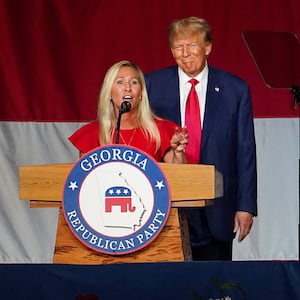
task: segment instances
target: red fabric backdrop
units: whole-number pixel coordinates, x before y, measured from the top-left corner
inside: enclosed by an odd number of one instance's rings
[[[242,37],[243,30],[263,30],[292,32],[300,37],[300,2],[296,0],[266,0],[198,1],[178,0],[126,1],[76,0],[0,0],[0,98],[1,104],[0,119],[14,121],[88,121],[96,117],[97,96],[104,74],[108,67],[118,60],[127,59],[134,61],[146,72],[173,64],[167,41],[167,27],[173,19],[193,15],[206,18],[211,25],[214,39],[213,52],[209,60],[212,65],[232,72],[247,80],[250,84],[252,92],[255,117],[298,117],[298,110],[293,107],[293,96],[288,89],[271,89],[266,86],[259,73]],[[274,72],[278,72],[277,64],[273,64]],[[286,57],[278,57],[278,61],[282,61]]]

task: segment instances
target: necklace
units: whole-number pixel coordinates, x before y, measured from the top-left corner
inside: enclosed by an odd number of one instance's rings
[[[123,144],[127,145],[131,145],[132,142],[137,130],[137,129],[136,127],[131,135],[130,139],[128,143],[126,141],[123,137],[121,133],[121,130],[120,133],[120,137],[122,141]]]

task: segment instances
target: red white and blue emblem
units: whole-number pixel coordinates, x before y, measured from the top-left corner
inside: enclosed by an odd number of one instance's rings
[[[137,251],[151,243],[158,235],[163,228],[169,215],[171,204],[167,181],[158,164],[144,152],[133,147],[117,145],[112,145],[98,148],[81,157],[73,167],[67,178],[64,189],[63,210],[68,226],[76,237],[89,248],[102,253],[114,255],[122,255]]]
[[[107,189],[105,193],[105,212],[109,212],[108,213],[112,212],[112,207],[115,206],[119,206],[122,213],[123,212],[134,212],[136,208],[132,205],[131,190],[129,189],[125,186],[115,186]]]

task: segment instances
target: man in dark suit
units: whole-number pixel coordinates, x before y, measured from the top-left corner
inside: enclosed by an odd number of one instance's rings
[[[193,260],[232,260],[232,242],[237,233],[239,243],[247,236],[251,229],[253,222],[253,218],[257,213],[257,193],[256,150],[251,99],[248,83],[236,76],[209,66],[207,60],[212,48],[212,42],[210,28],[206,20],[193,17],[173,21],[169,29],[169,43],[172,53],[177,65],[146,74],[146,82],[151,106],[154,112],[161,117],[172,120],[183,127],[188,121],[184,111],[191,85],[188,81],[194,77],[197,81],[196,87],[200,108],[200,119],[198,126],[201,126],[200,135],[202,135],[197,163],[215,165],[217,170],[223,174],[224,196],[216,199],[214,205],[203,208],[191,208],[185,209],[189,226]],[[190,136],[191,145],[196,136]]]

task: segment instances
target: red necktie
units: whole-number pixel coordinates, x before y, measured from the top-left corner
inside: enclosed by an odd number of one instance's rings
[[[195,85],[199,82],[194,78],[188,81],[192,84],[191,89],[187,98],[185,116],[185,122],[189,136],[189,142],[185,150],[186,156],[189,163],[199,163],[200,157],[201,135],[202,134],[201,129],[201,123],[200,110],[198,96],[195,87]]]

